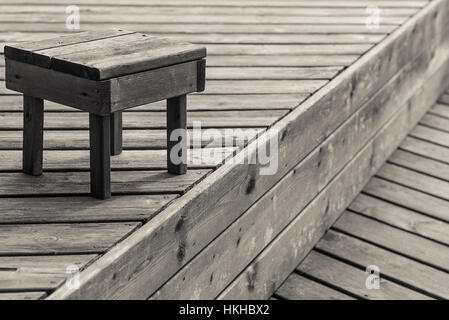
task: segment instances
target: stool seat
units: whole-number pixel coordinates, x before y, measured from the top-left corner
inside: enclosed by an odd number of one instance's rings
[[[161,100],[167,100],[167,170],[175,174],[185,174],[187,170],[187,124],[186,97],[188,93],[205,91],[205,65],[206,48],[196,45],[124,30],[108,30],[78,33],[40,41],[23,43],[12,46],[5,46],[6,85],[8,89],[23,93],[24,99],[23,170],[27,175],[42,175],[44,106],[42,100],[48,100],[89,112],[91,193],[94,197],[105,199],[111,197],[110,182],[110,156],[122,153],[122,110]]]
[[[4,52],[6,58],[92,80],[103,80],[181,63],[200,59],[206,56],[206,49],[201,46],[131,31],[117,30],[109,30],[105,31],[92,31],[84,32],[73,35],[66,35],[51,39],[21,44],[13,46],[5,46]]]

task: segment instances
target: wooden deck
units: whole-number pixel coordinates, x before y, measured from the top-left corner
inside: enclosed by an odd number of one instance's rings
[[[281,136],[287,152],[282,150],[281,169],[274,177],[259,177],[251,166],[231,167],[212,161],[194,164],[192,159],[208,149],[190,150],[191,169],[186,176],[173,176],[165,172],[165,103],[153,103],[124,112],[124,153],[112,159],[112,200],[102,201],[89,198],[88,114],[53,103],[45,103],[44,176],[33,179],[21,173],[22,97],[5,89],[3,56],[0,64],[0,299],[25,298],[223,298],[271,295],[276,287],[262,293],[246,285],[247,271],[253,272],[252,260],[265,254],[269,246],[295,216],[287,216],[269,232],[262,234],[257,246],[249,246],[256,232],[248,229],[253,221],[264,221],[264,194],[292,172],[304,170],[317,163],[320,177],[295,209],[300,210],[330,183],[334,176],[390,118],[400,119],[394,108],[411,99],[409,86],[429,78],[432,83],[444,82],[442,74],[434,75],[449,57],[437,50],[432,56],[421,52],[439,41],[439,20],[429,14],[445,1],[436,0],[437,5],[416,18],[412,18],[425,9],[430,1],[370,1],[382,10],[380,25],[376,30],[366,29],[365,20],[367,1],[312,1],[222,0],[204,1],[156,0],[104,1],[80,0],[81,31],[114,27],[156,34],[206,45],[208,50],[206,92],[188,97],[188,122],[201,121],[203,128],[214,128],[222,132],[227,128],[255,128],[257,133],[274,126],[284,128],[301,114],[302,126],[291,125]],[[65,27],[65,8],[72,1],[56,0],[0,0],[0,53],[4,44],[43,38],[69,32]],[[246,223],[248,233],[240,264],[230,267],[226,247],[238,237]],[[368,123],[366,133],[350,150],[346,139],[341,149],[346,158],[334,154],[343,136],[358,135],[351,128],[371,116],[374,120]],[[66,289],[67,266],[79,265],[83,287],[79,291]],[[220,154],[231,155],[237,148],[219,143],[208,147]],[[390,97],[394,91],[398,98],[378,102],[369,100],[378,92]],[[369,107],[382,102],[391,108],[372,113]],[[406,50],[409,60],[400,57],[397,50]],[[443,121],[431,115],[421,121]],[[407,94],[395,90],[401,85],[407,88]],[[248,287],[243,294],[235,294],[241,286]],[[422,36],[429,46],[418,43]],[[412,32],[417,44],[408,40]],[[428,29],[434,19],[436,27]],[[209,140],[199,142],[204,146]]]
[[[369,182],[344,213],[276,292],[275,297],[286,299],[449,299],[449,116],[448,95],[443,95],[440,99],[420,121],[389,159]],[[379,289],[366,289],[365,282],[369,274],[365,272],[368,265],[378,265],[381,279]]]

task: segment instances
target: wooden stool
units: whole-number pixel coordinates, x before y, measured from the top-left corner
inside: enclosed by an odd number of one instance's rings
[[[187,142],[175,129],[184,129],[184,138],[186,127],[186,94],[203,91],[205,86],[205,64],[206,48],[192,44],[179,42],[135,32],[119,30],[94,32],[86,32],[40,41],[23,43],[18,46],[5,46],[6,72],[6,87],[24,94],[23,171],[30,175],[42,175],[43,141],[43,100],[49,100],[89,112],[90,162],[91,195],[103,199],[109,198],[111,194],[110,181],[110,155],[120,154],[122,150],[122,110],[144,104],[167,99],[167,163],[168,171],[177,174],[186,174]],[[177,161],[172,161],[170,154],[172,150],[178,155]],[[171,141],[170,137],[173,131],[178,141]]]

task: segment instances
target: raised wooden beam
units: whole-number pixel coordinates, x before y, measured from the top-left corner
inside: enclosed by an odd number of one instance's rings
[[[178,97],[167,99],[167,167],[169,172],[176,174],[185,174],[187,171],[187,138],[186,115],[187,117],[186,106],[187,101],[186,94]],[[173,133],[176,135],[172,137]],[[173,139],[176,137],[176,140]],[[172,160],[176,159],[176,161]]]
[[[111,114],[110,119],[110,144],[111,154],[112,156],[121,154],[122,152],[122,145],[123,141],[122,132],[123,131],[122,124],[122,113],[123,112],[119,111]]]
[[[38,176],[42,174],[43,164],[43,135],[44,115],[43,111],[44,105],[42,99],[36,98],[25,94],[23,97],[23,151],[22,164],[24,173],[35,176]]]
[[[89,128],[90,150],[90,170],[91,192],[92,196],[101,199],[107,199],[111,197],[111,190],[110,186],[111,182],[110,163],[111,149],[110,130],[110,116],[100,116],[90,113],[89,116]]]

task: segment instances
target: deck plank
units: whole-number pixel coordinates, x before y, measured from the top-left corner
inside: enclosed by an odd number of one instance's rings
[[[449,200],[449,182],[424,174],[402,167],[392,164],[386,163],[377,173],[377,175],[382,178],[419,190],[446,200]]]
[[[61,224],[50,224],[0,225],[0,255],[38,255],[90,253],[102,253],[117,242],[117,240],[129,234],[139,226],[139,223],[129,222],[121,223],[109,223]]]
[[[420,125],[419,125],[414,128],[410,134],[411,137],[419,138],[419,139],[449,148],[449,133],[438,130],[424,126]]]
[[[121,154],[111,158],[111,170],[161,170],[166,169],[167,165],[166,160],[166,150],[124,150]],[[77,171],[79,170],[88,171],[90,167],[90,162],[89,151],[85,150],[48,150],[43,153],[44,171]],[[235,148],[218,147],[218,148],[188,149],[187,156],[188,166],[193,169],[214,168],[235,151]],[[21,165],[22,151],[8,150],[0,151],[0,171],[7,172],[18,172],[22,170]]]
[[[403,142],[400,147],[401,150],[403,150],[432,159],[437,160],[441,162],[449,163],[449,148],[443,147],[439,145],[431,143],[418,139],[408,136]]]
[[[350,296],[328,287],[317,282],[304,277],[293,272],[286,280],[282,286],[276,291],[276,295],[289,300],[353,300],[354,298]]]
[[[392,227],[376,221],[347,211],[336,222],[333,227],[338,230],[352,235],[391,250],[441,269],[447,271],[449,270],[449,247],[421,237]]]
[[[40,291],[42,292],[16,292],[4,293],[0,293],[0,300],[35,300],[43,298],[47,296],[46,292]]]
[[[449,244],[449,224],[412,211],[366,195],[360,194],[349,207],[350,210],[401,229],[445,244]]]
[[[0,224],[51,223],[66,223],[128,221],[144,221],[150,219],[155,216],[160,209],[166,205],[177,196],[165,194],[161,195],[116,196],[105,201],[100,201],[89,196],[53,197],[0,198]]]
[[[375,290],[368,289],[365,284],[368,274],[363,270],[361,270],[315,251],[311,251],[302,263],[298,266],[297,271],[329,283],[347,292],[350,292],[362,299],[366,299],[375,300],[379,299],[383,300],[387,299],[400,300],[426,300],[431,298],[387,280],[381,277],[379,289]]]
[[[89,172],[48,172],[40,177],[35,177],[31,178],[21,173],[0,173],[0,194],[4,197],[8,196],[55,195],[86,195],[90,193],[89,184],[90,179]],[[211,170],[189,170],[186,175],[174,175],[169,173],[164,170],[156,170],[154,171],[113,171],[111,174],[111,188],[113,194],[143,194],[183,193],[194,183]]]
[[[426,157],[401,150],[398,150],[390,157],[389,162],[391,163],[400,166],[422,173],[435,177],[441,180],[449,181],[449,164],[434,160]]]
[[[419,191],[411,189],[401,185],[375,177],[367,184],[364,190],[365,193],[416,211],[444,220],[449,221],[449,203],[447,200],[441,199]]]
[[[364,268],[369,265],[374,264],[378,266],[382,277],[387,276],[401,282],[439,298],[449,299],[449,274],[440,271],[397,254],[360,240],[341,233],[330,230],[326,234],[318,243],[316,248],[329,254],[345,260]]]
[[[0,273],[1,290],[9,290],[46,291],[53,290],[59,286],[66,278],[69,272],[73,272],[77,267],[80,271],[88,262],[96,257],[96,255],[69,255],[47,256],[26,256],[0,257],[0,267],[3,270]]]
[[[247,111],[221,111],[213,112],[207,111],[188,113],[188,127],[192,128],[194,121],[201,122],[201,128],[250,127],[265,127],[269,125],[288,112],[282,110],[269,110],[265,112],[260,112],[257,110]],[[165,129],[166,125],[165,112],[154,112],[150,113],[130,112],[123,115],[123,125],[124,129]],[[88,113],[82,112],[70,113],[70,117],[63,113],[55,113],[45,113],[44,129],[88,129],[89,124],[88,117]],[[2,128],[8,130],[17,130],[22,129],[23,123],[23,117],[21,113],[12,113],[4,112],[0,114],[0,121],[5,124]]]
[[[221,139],[212,139],[203,132],[200,136],[194,135],[192,130],[188,130],[190,140],[187,145],[193,148],[198,148],[198,146],[211,148],[239,146],[243,146],[264,130],[263,128],[214,128],[215,132],[221,133]],[[89,146],[89,136],[87,128],[86,130],[50,130],[44,131],[44,150],[88,150]],[[146,130],[123,130],[123,150],[162,150],[166,148],[166,131],[158,129]],[[0,130],[0,139],[2,143],[0,150],[21,150],[22,146],[22,130],[10,130],[4,131]]]

